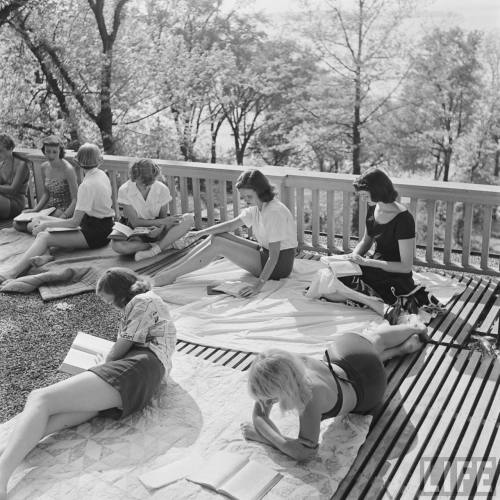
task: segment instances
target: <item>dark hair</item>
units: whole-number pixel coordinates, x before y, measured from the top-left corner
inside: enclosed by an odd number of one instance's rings
[[[161,177],[161,172],[159,167],[153,160],[144,158],[135,162],[130,166],[129,171],[129,176],[130,180],[134,182],[138,179],[140,179],[147,185],[152,184],[156,180]]]
[[[361,175],[354,181],[353,185],[356,191],[368,191],[373,202],[393,203],[397,199],[398,193],[395,189],[390,179],[386,173],[379,169],[375,168],[371,168]]]
[[[15,143],[11,136],[7,134],[0,134],[0,144],[5,148],[12,151],[15,147]]]
[[[138,294],[146,292],[151,289],[151,284],[146,280],[138,275],[130,269],[118,267],[114,267],[107,270],[102,274],[97,283],[96,288],[96,293],[99,294],[103,292],[114,297],[114,304],[120,308],[124,308],[131,299]]]
[[[244,172],[240,175],[236,183],[236,189],[251,189],[255,191],[260,201],[264,202],[268,202],[274,199],[275,195],[274,188],[270,183],[266,176],[260,171],[255,169],[251,169]]]
[[[45,154],[45,147],[48,146],[58,146],[59,148],[59,158],[64,158],[65,156],[65,149],[61,141],[57,136],[53,135],[52,135],[45,138],[42,143],[41,151]]]

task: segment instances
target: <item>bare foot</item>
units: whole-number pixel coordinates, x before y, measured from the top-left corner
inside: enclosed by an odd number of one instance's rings
[[[420,339],[419,334],[414,334],[404,342],[401,346],[401,353],[404,354],[409,354],[417,351],[421,348],[423,344],[421,340]]]
[[[30,260],[31,265],[33,266],[40,267],[54,260],[54,256],[53,256],[49,254],[48,255],[44,255],[32,257]]]
[[[244,438],[249,441],[253,441],[260,442],[266,444],[267,444],[267,442],[255,429],[255,428],[252,423],[248,422],[245,422],[239,425],[242,432]]]

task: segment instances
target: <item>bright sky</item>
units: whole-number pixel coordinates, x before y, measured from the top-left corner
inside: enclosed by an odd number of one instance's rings
[[[500,30],[500,0],[429,0],[425,1],[419,0],[420,9],[428,11],[436,20],[442,19],[449,25],[450,17],[455,20],[455,24],[460,25],[467,29]],[[247,4],[254,3],[255,9],[268,13],[279,13],[297,9],[300,4],[300,0],[252,0],[244,2]],[[320,0],[310,0],[310,4],[314,4],[314,2]]]

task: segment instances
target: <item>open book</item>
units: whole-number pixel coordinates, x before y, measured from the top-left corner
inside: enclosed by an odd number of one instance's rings
[[[59,368],[60,371],[73,375],[85,371],[89,368],[96,365],[96,355],[101,354],[106,355],[111,349],[114,344],[114,342],[87,334],[82,332],[78,332],[73,342],[71,347]]]
[[[119,222],[115,222],[113,226],[112,231],[108,237],[109,239],[116,240],[128,240],[134,238],[140,238],[144,237],[147,239],[151,239],[153,240],[158,237],[161,233],[163,229],[155,226],[141,227],[132,228],[126,225]]]
[[[241,290],[251,285],[250,283],[241,281],[226,281],[221,283],[214,286],[209,287],[209,293],[212,294],[215,292],[224,293],[231,296],[240,297]]]
[[[15,217],[14,218],[13,220],[17,222],[30,222],[34,219],[40,216],[48,216],[53,213],[56,209],[56,207],[48,207],[50,208],[43,209],[37,212],[26,212],[28,213],[23,212]]]
[[[227,452],[218,452],[208,461],[195,472],[189,475],[187,479],[198,484],[211,488],[236,500],[259,500],[275,486],[283,476],[271,468],[264,466],[241,455]]]
[[[356,263],[348,260],[346,255],[333,255],[331,256],[324,256],[320,258],[320,262],[328,266],[337,277],[350,276],[362,275],[362,270],[360,266]]]

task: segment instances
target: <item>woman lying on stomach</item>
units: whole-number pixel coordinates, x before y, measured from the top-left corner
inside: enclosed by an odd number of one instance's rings
[[[271,446],[299,461],[311,459],[317,452],[321,420],[351,413],[365,414],[375,409],[383,400],[387,379],[383,362],[393,357],[417,351],[422,345],[421,338],[426,339],[426,326],[382,325],[367,337],[352,332],[336,336],[326,351],[322,360],[277,349],[270,349],[258,355],[249,370],[248,387],[251,397],[256,401],[252,415],[253,423],[245,423],[241,426],[244,437],[248,440],[258,441]],[[299,413],[300,427],[299,435],[295,438],[283,436],[270,418],[271,409],[276,402],[283,411],[295,410]]]

